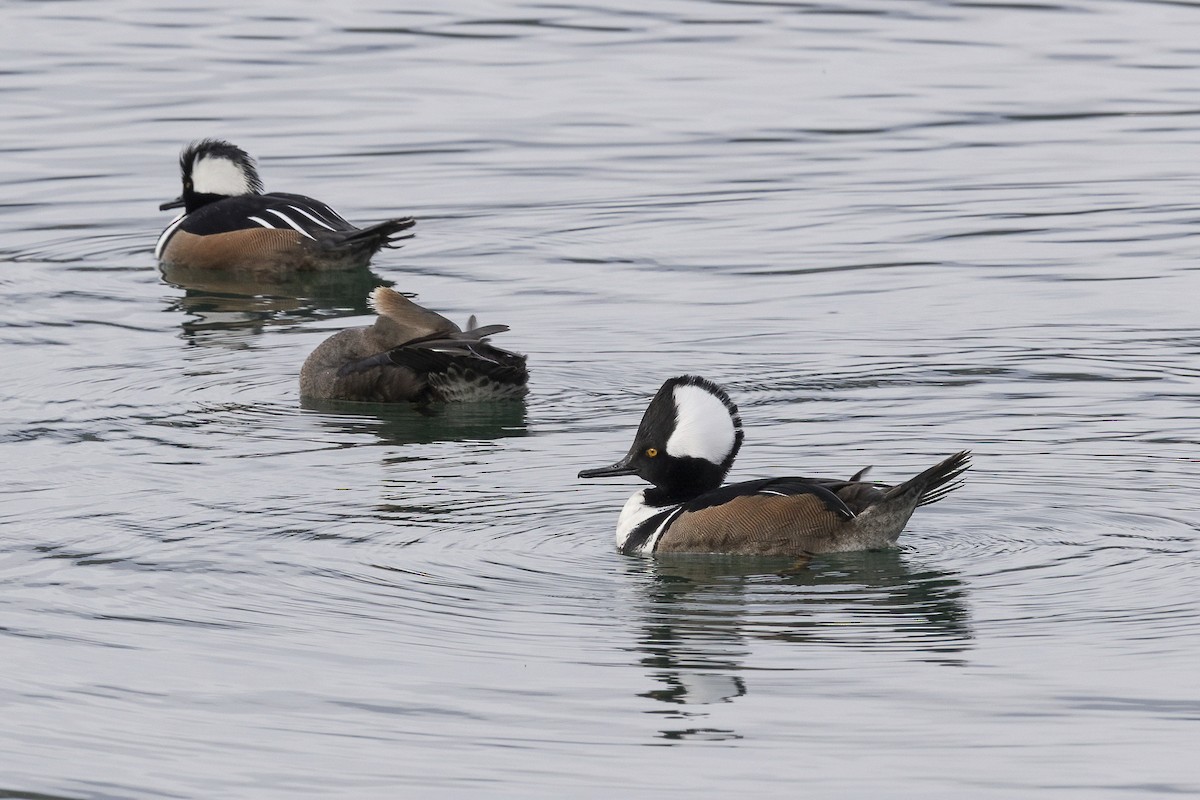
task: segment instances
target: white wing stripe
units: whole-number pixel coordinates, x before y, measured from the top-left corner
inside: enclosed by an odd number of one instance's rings
[[[306,237],[315,240],[313,236],[306,231],[298,224],[284,213],[275,209],[268,209],[267,212],[273,214],[278,217],[289,226]]]
[[[336,224],[340,224],[349,225],[349,223],[339,214],[326,204],[315,201],[315,205],[311,207],[313,212],[331,221]]]
[[[313,222],[331,231],[335,229],[330,225],[304,210],[294,205],[288,205],[289,208],[306,217]]]

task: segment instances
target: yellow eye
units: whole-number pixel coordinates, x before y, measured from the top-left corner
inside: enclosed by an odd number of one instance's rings
[[[651,458],[655,458],[658,454],[658,449],[651,447],[646,449],[645,453],[647,457]]]

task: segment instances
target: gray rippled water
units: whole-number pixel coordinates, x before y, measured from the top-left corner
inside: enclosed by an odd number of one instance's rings
[[[0,75],[0,356],[0,445],[6,478],[0,491],[0,797],[23,798],[608,796],[1131,797],[1200,794],[1195,752],[1200,721],[1196,407],[1200,391],[1200,205],[1200,5],[1183,2],[741,2],[344,4],[334,10],[283,2],[156,5],[137,0],[10,4],[0,11],[5,66]],[[964,489],[915,515],[895,552],[819,556],[803,570],[771,559],[620,557],[612,527],[633,482],[580,484],[575,473],[623,455],[648,398],[665,378],[690,371],[721,381],[740,404],[748,435],[732,479],[791,473],[845,475],[871,463],[877,480],[897,481],[962,448],[976,455]],[[274,282],[156,270],[152,248],[179,188],[175,156],[187,140],[225,136],[257,155],[267,188],[314,194],[359,223],[411,213],[418,236],[362,275]],[[367,292],[390,284],[451,317],[512,326],[496,343],[530,354],[531,394],[523,404],[429,410],[300,402],[295,379],[306,354],[334,330],[368,321]]]

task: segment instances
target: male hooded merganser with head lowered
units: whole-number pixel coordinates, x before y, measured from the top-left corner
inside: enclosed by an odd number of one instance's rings
[[[361,229],[348,222],[326,204],[301,195],[280,192],[264,193],[254,160],[245,151],[223,140],[205,139],[185,147],[180,157],[183,191],[179,199],[160,205],[160,211],[183,206],[184,212],[169,224],[158,239],[154,255],[163,265],[184,268],[269,271],[348,270],[365,267],[376,252],[412,235],[398,235],[415,225],[413,218],[392,219]]]
[[[969,466],[969,451],[960,452],[895,487],[862,481],[866,468],[847,480],[792,477],[759,480],[721,486],[743,441],[741,420],[735,405],[721,387],[702,377],[684,376],[667,380],[649,404],[628,455],[611,466],[579,472],[581,479],[635,474],[654,486],[637,492],[625,503],[615,533],[619,550],[625,554],[700,553],[803,556],[816,553],[880,549],[893,546],[915,508],[938,501],[962,484],[961,475]]]
[[[525,357],[493,346],[486,341],[486,337],[509,330],[504,324],[477,327],[472,316],[465,331],[441,315],[424,308],[394,290],[378,286],[368,300],[380,316],[373,325],[342,330],[324,341],[306,360],[299,375],[301,396],[318,399],[382,402],[469,402],[520,399],[526,395],[528,376]]]

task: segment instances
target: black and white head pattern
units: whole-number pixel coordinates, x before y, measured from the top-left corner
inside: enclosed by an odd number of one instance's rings
[[[625,462],[635,468],[640,477],[654,484],[668,497],[708,490],[720,485],[731,466],[743,440],[742,423],[735,404],[721,387],[709,380],[696,376],[680,376],[666,381],[649,404],[640,424],[634,443]]]
[[[213,139],[205,139],[191,144],[181,153],[180,164],[185,190],[198,194],[236,196],[261,193],[263,188],[254,160],[244,151],[229,142]]]
[[[736,406],[723,389],[712,381],[696,376],[680,376],[666,381],[648,406],[628,455],[611,469],[632,468],[638,476],[654,484],[652,488],[636,492],[623,509],[617,530],[618,547],[624,550],[637,532],[638,547],[653,548],[653,544],[666,528],[682,503],[704,492],[718,488],[731,467],[743,440],[742,423]]]
[[[675,426],[666,442],[666,454],[678,458],[697,458],[729,468],[743,440],[742,422],[737,408],[724,389],[709,380],[696,376],[684,376],[667,381],[675,408]]]

